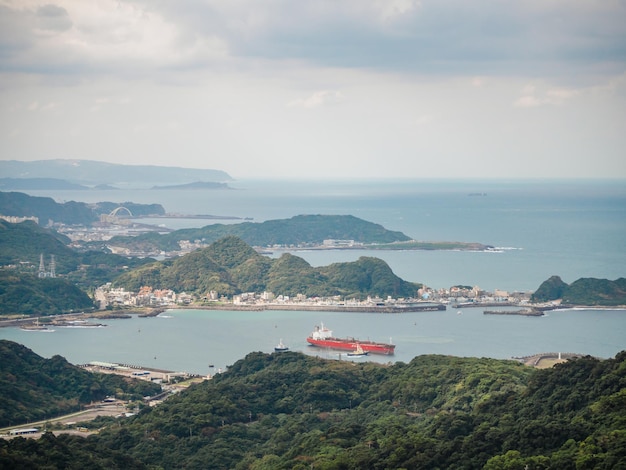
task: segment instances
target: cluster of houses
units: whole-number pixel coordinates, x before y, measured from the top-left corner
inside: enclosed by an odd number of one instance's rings
[[[492,292],[485,291],[477,286],[472,287],[454,286],[448,289],[433,289],[425,287],[418,290],[418,295],[420,299],[428,301],[444,303],[466,303],[470,302],[483,303],[492,303],[503,302],[516,304],[529,302],[532,293],[528,292],[512,292],[496,289]]]
[[[110,282],[96,289],[95,294],[95,299],[98,304],[100,309],[105,309],[108,307],[129,307],[150,306],[157,307],[164,306],[187,305],[194,301],[194,297],[185,293],[177,293],[170,289],[154,289],[148,286],[144,286],[137,292],[128,291],[123,288],[114,288]]]
[[[517,292],[513,293],[499,290],[492,292],[487,292],[477,287],[470,288],[459,286],[455,286],[448,289],[432,289],[425,286],[419,290],[416,298],[406,299],[383,298],[368,296],[366,300],[346,299],[340,296],[310,298],[303,294],[299,294],[293,297],[265,292],[259,293],[251,292],[235,295],[229,298],[212,291],[200,298],[187,293],[177,293],[170,289],[154,289],[148,286],[144,286],[136,292],[127,291],[123,288],[117,288],[108,283],[96,289],[95,298],[99,305],[100,309],[115,307],[138,307],[142,306],[159,307],[168,307],[184,305],[189,305],[196,301],[230,303],[236,306],[262,304],[286,304],[343,305],[358,306],[423,302],[436,303],[512,303],[516,304],[525,303],[530,300],[530,293]]]

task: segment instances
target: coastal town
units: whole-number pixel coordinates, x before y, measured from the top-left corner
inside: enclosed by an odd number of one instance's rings
[[[261,293],[251,292],[230,296],[221,295],[215,291],[210,291],[206,296],[198,297],[185,292],[177,293],[170,289],[154,289],[148,285],[135,292],[107,283],[95,290],[95,300],[100,310],[107,310],[142,307],[165,308],[192,306],[196,308],[207,308],[241,310],[294,309],[308,310],[345,311],[387,311],[392,312],[430,310],[445,310],[447,306],[529,306],[531,293],[527,292],[510,292],[499,290],[488,292],[476,287],[453,286],[448,289],[435,289],[424,287],[418,290],[415,298],[369,297],[362,300],[340,296],[326,297],[308,297],[302,294],[292,297],[265,291]]]

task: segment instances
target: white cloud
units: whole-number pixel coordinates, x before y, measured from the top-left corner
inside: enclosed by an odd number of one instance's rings
[[[343,94],[338,91],[322,90],[314,93],[306,98],[302,98],[296,99],[288,103],[288,107],[298,107],[310,109],[341,102],[344,98]]]
[[[418,117],[415,121],[416,126],[423,126],[429,124],[434,121],[434,117],[433,115],[425,114],[427,115],[422,115]]]
[[[546,92],[546,97],[554,103],[562,102],[577,96],[580,94],[580,90],[568,89],[551,89]]]
[[[374,4],[375,8],[379,9],[381,15],[384,20],[392,20],[396,18],[407,14],[418,9],[421,5],[421,2],[417,0],[377,0]]]
[[[581,94],[581,90],[558,88],[549,89],[543,93],[539,93],[534,85],[527,85],[523,90],[524,95],[514,101],[514,106],[524,108],[532,108],[547,105],[558,105],[563,104],[567,101]]]
[[[44,75],[48,73],[57,74],[60,69],[69,74],[92,71],[120,74],[146,72],[155,68],[174,67],[187,67],[211,59],[221,59],[227,56],[228,50],[226,43],[215,35],[191,32],[185,29],[184,25],[173,22],[157,10],[145,8],[138,4],[107,0],[83,2],[71,0],[58,0],[57,4],[40,6],[39,2],[25,0],[17,5],[12,2],[0,2],[11,22],[19,31],[0,33],[0,44],[15,43],[15,48],[6,48],[5,63],[13,68],[37,69]],[[10,40],[10,35],[19,38]]]
[[[495,176],[516,170],[514,176],[529,176],[546,155],[575,157],[581,175],[597,176],[611,165],[594,165],[596,159],[621,161],[626,143],[626,45],[623,2],[532,0],[525,2],[439,0],[321,0],[313,2],[232,0],[99,0],[83,2],[71,0],[37,0],[0,0],[0,135],[13,137],[0,140],[0,153],[18,159],[87,158],[126,163],[176,163],[184,166],[224,168],[236,177],[340,174],[366,176],[420,175]],[[528,159],[528,174],[520,175],[518,162]]]

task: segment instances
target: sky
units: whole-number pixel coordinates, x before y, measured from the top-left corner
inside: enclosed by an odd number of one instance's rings
[[[626,178],[626,0],[317,0],[308,2],[281,0],[0,0],[0,160],[88,159],[115,163],[161,165],[224,170],[235,178],[555,178]]]

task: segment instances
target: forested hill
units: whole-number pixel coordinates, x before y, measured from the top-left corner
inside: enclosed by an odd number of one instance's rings
[[[226,469],[386,469],[390,468],[467,469],[619,469],[626,463],[626,351],[607,361],[584,357],[544,370],[535,370],[512,361],[430,355],[417,357],[410,362],[387,365],[325,360],[290,352],[277,354],[252,353],[211,380],[193,386],[156,407],[143,409],[138,415],[87,439],[53,436],[27,444],[26,440],[0,441],[0,454],[6,463],[20,457],[27,462],[47,463],[50,458],[67,463],[65,468],[94,468],[85,463],[88,457],[93,462],[124,452],[126,457],[149,468]],[[122,468],[113,462],[109,468]]]
[[[581,278],[570,284],[565,283],[559,276],[553,276],[542,283],[532,297],[532,302],[545,302],[557,300],[561,300],[562,304],[567,305],[604,306],[621,306],[626,305],[626,278],[620,278],[613,281],[605,279],[589,278]]]
[[[0,340],[0,427],[15,425],[75,411],[85,404],[118,394],[120,398],[132,398],[141,400],[143,396],[156,395],[160,390],[160,386],[149,382],[129,379],[109,374],[93,374],[70,364],[59,355],[48,359],[43,358],[24,346],[7,340]],[[0,462],[0,468],[4,468]]]
[[[74,284],[66,279],[60,278],[41,278],[32,274],[23,273],[13,270],[0,269],[0,315],[17,315],[46,316],[93,309],[94,305],[93,300],[82,290]]]
[[[276,260],[259,254],[242,240],[234,236],[227,236],[213,243],[209,246],[173,260],[149,264],[124,273],[115,280],[114,284],[135,291],[144,286],[156,288],[168,288],[178,291],[205,295],[213,290],[222,295],[231,295],[246,292],[259,292],[268,291],[278,294],[293,296],[300,294],[325,297],[337,295],[360,298],[369,296],[415,297],[421,285],[405,281],[395,275],[387,264],[378,258],[362,257],[355,262],[337,263],[322,267],[313,267],[302,258],[289,254],[284,254]]]
[[[213,224],[200,228],[182,229],[166,234],[148,233],[133,237],[117,236],[108,241],[110,245],[126,247],[138,251],[147,251],[156,250],[171,251],[179,249],[179,240],[201,240],[207,244],[229,235],[237,236],[253,247],[270,247],[274,245],[290,246],[321,245],[326,239],[347,240],[370,244],[409,241],[410,237],[400,232],[387,230],[383,226],[349,215],[300,215],[287,219],[269,220],[261,223],[247,222],[236,224]]]

